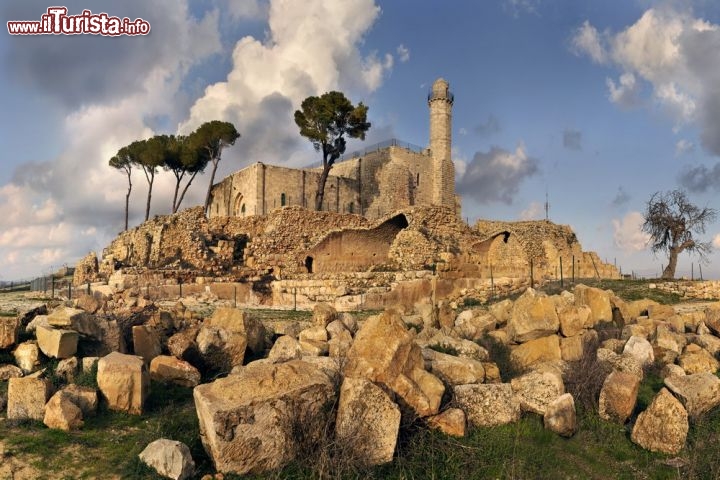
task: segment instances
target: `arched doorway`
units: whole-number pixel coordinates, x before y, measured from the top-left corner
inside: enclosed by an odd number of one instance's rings
[[[233,216],[244,216],[244,206],[243,201],[244,199],[242,193],[238,193],[238,194],[235,199],[233,208],[232,213]]]

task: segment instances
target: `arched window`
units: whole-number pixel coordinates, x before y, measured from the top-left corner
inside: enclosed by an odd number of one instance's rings
[[[241,206],[241,209],[240,209],[242,216],[245,216],[246,208],[244,202]]]
[[[354,213],[354,202],[350,202],[348,206],[348,210],[350,214]]]
[[[417,173],[416,178],[416,186],[419,186],[420,182],[420,175],[421,174]]]
[[[281,207],[284,207],[286,204],[286,195],[285,193],[281,193],[280,202],[281,200]]]

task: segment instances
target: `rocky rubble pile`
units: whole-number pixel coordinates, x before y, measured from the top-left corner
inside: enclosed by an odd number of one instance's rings
[[[392,462],[402,424],[418,422],[451,435],[464,436],[470,429],[514,422],[527,413],[542,416],[545,427],[561,436],[573,436],[578,428],[576,414],[578,366],[589,359],[600,367],[601,377],[584,380],[598,382],[598,393],[591,399],[601,418],[623,425],[634,417],[631,440],[646,449],[673,454],[683,449],[690,423],[720,404],[717,354],[720,350],[720,307],[677,313],[674,308],[648,300],[626,302],[606,291],[580,285],[552,297],[529,288],[519,299],[457,312],[445,304],[420,303],[405,311],[391,308],[358,324],[356,317],[322,304],[316,305],[310,324],[276,322],[266,325],[246,311],[220,307],[205,318],[179,303],[169,310],[156,307],[133,288],[107,298],[86,296],[42,314],[0,319],[0,349],[13,353],[15,365],[0,365],[0,381],[8,382],[7,397],[0,399],[9,420],[36,419],[53,428],[68,430],[83,428],[83,418],[95,414],[99,400],[111,409],[142,416],[151,385],[171,382],[193,390],[202,443],[218,472],[257,473],[280,468],[304,453],[308,446],[330,441],[361,466]],[[188,478],[193,469],[188,448],[168,438],[147,447],[141,458],[169,478]],[[639,387],[649,367],[661,371],[665,382],[648,407],[634,418]],[[73,380],[83,372],[96,372],[96,388],[76,385]],[[49,376],[64,376],[67,385],[55,392]],[[57,365],[51,372],[47,367],[49,358]]]

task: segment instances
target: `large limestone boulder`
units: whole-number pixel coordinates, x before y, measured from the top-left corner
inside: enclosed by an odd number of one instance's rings
[[[17,346],[13,353],[17,366],[22,369],[23,373],[28,374],[34,371],[39,367],[40,363],[39,359],[40,355],[40,351],[36,342],[32,341],[28,341],[22,343]]]
[[[481,310],[465,310],[456,316],[454,323],[454,330],[463,338],[468,340],[475,341],[482,339],[485,334],[496,329],[497,325],[497,321],[493,315]]]
[[[560,338],[556,335],[551,335],[526,342],[511,349],[511,360],[515,365],[521,369],[527,369],[538,363],[561,360],[562,356],[560,345]]]
[[[513,305],[513,301],[509,299],[506,299],[499,302],[493,304],[488,307],[488,311],[496,318],[498,324],[505,325],[509,321],[512,316]]]
[[[174,480],[185,480],[190,478],[194,475],[195,465],[190,450],[187,445],[181,442],[167,439],[159,439],[150,443],[146,447],[139,455],[141,461],[155,470],[160,476]]]
[[[242,365],[244,360],[247,346],[247,338],[241,333],[235,333],[222,328],[203,324],[199,331],[196,339],[198,351],[202,356],[204,363],[211,368],[222,371],[230,371],[233,367]]]
[[[540,415],[544,415],[549,405],[553,402],[561,395],[565,393],[564,383],[561,374],[554,372],[545,372],[533,371],[519,377],[512,379],[510,383],[513,391],[520,401],[521,408],[523,411],[536,413]]]
[[[317,440],[324,433],[323,426],[328,422],[329,406],[335,396],[333,382],[324,372],[299,359],[277,364],[252,362],[237,373],[194,388],[195,405],[200,425],[201,439],[217,470],[224,473],[257,473],[280,468],[294,458],[298,450],[296,428],[302,428],[309,441]]]
[[[182,386],[192,388],[199,384],[201,379],[201,375],[199,371],[189,363],[171,356],[159,355],[154,358],[151,362],[149,371],[151,380],[157,381],[161,383],[173,383]]]
[[[423,348],[422,354],[427,366],[428,370],[450,386],[466,384],[483,383],[485,376],[484,368],[481,362],[471,359],[459,357],[438,352],[428,348]]]
[[[695,344],[689,344],[681,356],[679,357],[677,362],[687,374],[704,373],[702,372],[713,373],[717,372],[720,364],[708,351]]]
[[[613,371],[606,377],[601,390],[599,398],[599,414],[603,419],[623,424],[631,415],[635,407],[640,383],[640,379],[635,375],[623,372]]]
[[[294,337],[287,335],[283,335],[278,337],[272,347],[267,357],[272,363],[280,363],[292,360],[296,360],[302,358],[302,349],[298,341]]]
[[[148,371],[141,357],[114,352],[98,360],[97,382],[101,393],[106,400],[110,409],[138,415],[142,414],[145,400],[149,394],[150,382]]]
[[[570,437],[574,435],[578,427],[574,399],[569,392],[559,396],[548,405],[544,414],[543,419],[545,428],[565,437]]]
[[[693,374],[680,376],[669,376],[665,378],[664,383],[666,387],[677,396],[684,406],[690,418],[696,418],[705,413],[720,405],[720,379],[716,376],[710,373],[697,373]]]
[[[317,303],[313,308],[313,314],[312,321],[314,325],[319,326],[323,328],[327,327],[330,323],[336,320],[338,316],[337,312],[334,307],[326,303]]]
[[[613,320],[610,298],[610,293],[600,289],[579,284],[574,288],[575,304],[579,306],[586,306],[590,308],[590,314],[586,326],[591,327],[600,322],[609,322]]]
[[[8,317],[0,316],[0,349],[6,349],[17,343],[18,338],[19,320],[17,317]]]
[[[632,335],[625,345],[623,351],[624,354],[628,354],[637,359],[642,366],[646,366],[652,364],[655,358],[653,348],[649,341],[642,337]]]
[[[137,325],[132,327],[132,336],[134,351],[135,355],[142,357],[146,365],[149,365],[153,359],[162,353],[161,342],[159,337],[155,330],[145,325]]]
[[[98,401],[98,397],[97,390],[91,387],[79,386],[74,384],[70,384],[62,389],[63,393],[68,396],[73,403],[81,409],[83,418],[93,416],[97,413]]]
[[[648,299],[641,299],[632,301],[626,303],[626,312],[623,312],[625,323],[635,322],[638,317],[644,316],[648,316],[649,308],[654,305],[660,305],[656,301]]]
[[[471,359],[479,361],[485,361],[489,360],[489,352],[483,347],[474,342],[464,339],[452,337],[441,332],[434,335],[427,340],[416,340],[417,344],[423,347],[429,347],[440,351],[451,352],[459,357]]]
[[[124,351],[125,347],[120,329],[116,321],[109,321],[105,319],[97,317],[83,310],[64,306],[59,306],[47,315],[47,321],[49,325],[62,329],[76,331],[81,335],[99,342],[97,353],[101,355],[109,353],[113,351]]]
[[[81,428],[83,424],[83,419],[82,410],[74,403],[69,395],[63,391],[59,391],[48,401],[45,407],[45,412],[43,422],[48,428],[67,431],[74,430]]]
[[[343,450],[366,466],[382,464],[392,461],[400,425],[401,413],[398,407],[379,386],[363,378],[346,378],[341,386],[336,423],[336,440]]]
[[[560,324],[560,331],[564,337],[573,337],[581,334],[588,323],[591,313],[590,307],[586,305],[568,305],[558,309],[558,316]]]
[[[507,331],[510,338],[516,342],[524,342],[553,334],[557,332],[559,327],[559,321],[556,310],[555,304],[551,298],[543,294],[536,293],[534,289],[529,288],[514,302],[512,310],[512,314],[507,324]]]
[[[79,336],[77,332],[72,330],[65,330],[42,326],[38,326],[36,330],[36,336],[38,345],[41,351],[47,356],[53,358],[65,359],[74,356],[77,351]]]
[[[44,408],[50,394],[50,384],[46,379],[31,377],[23,377],[21,378],[9,378],[8,383],[7,414],[7,420],[35,420],[42,421],[44,417]]]
[[[619,355],[611,350],[603,348],[598,348],[596,355],[598,362],[606,367],[608,371],[613,370],[624,372],[634,375],[642,381],[644,374],[643,366],[637,358],[631,354],[625,353]]]
[[[460,385],[453,388],[457,405],[465,412],[469,423],[474,426],[491,426],[507,424],[519,420],[521,414],[520,401],[513,393],[511,385],[506,383],[499,384],[488,384]]]
[[[689,428],[688,415],[684,406],[664,387],[655,397],[649,407],[638,416],[632,431],[631,441],[648,450],[670,454],[677,454],[684,446]]]
[[[258,319],[248,312],[235,308],[222,307],[216,309],[212,316],[204,321],[204,325],[206,326],[224,329],[228,332],[241,335],[245,337],[247,342],[247,346],[254,354],[260,354],[264,352],[265,348],[265,338],[266,332],[262,322]]]
[[[424,417],[437,414],[444,391],[443,382],[424,369],[424,362],[420,348],[414,341],[414,335],[407,330],[398,312],[394,310],[388,310],[382,314],[368,319],[356,335],[352,346],[347,355],[347,362],[344,372],[346,378],[363,378],[384,385],[403,399],[419,416]]]

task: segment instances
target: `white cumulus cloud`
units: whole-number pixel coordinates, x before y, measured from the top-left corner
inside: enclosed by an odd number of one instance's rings
[[[614,232],[613,236],[615,245],[620,249],[626,252],[633,252],[645,250],[648,247],[649,235],[643,232],[641,228],[644,221],[643,215],[639,212],[633,211],[628,213],[621,219],[613,219],[612,222]]]
[[[519,216],[520,220],[536,220],[544,218],[545,215],[544,206],[542,203],[533,201],[527,208],[520,212]]]

